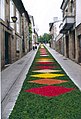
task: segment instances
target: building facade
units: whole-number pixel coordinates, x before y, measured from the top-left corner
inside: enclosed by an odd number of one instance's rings
[[[81,64],[81,12],[80,14],[81,6],[81,0],[76,0],[76,44],[77,46],[76,55],[77,53],[76,57],[76,61]]]
[[[34,30],[35,28],[34,17],[30,15],[31,24],[32,34],[32,45],[33,45],[35,41],[34,40]]]
[[[61,8],[63,12],[63,22],[60,27],[60,34],[61,32],[63,34],[64,42],[63,46],[64,44],[64,55],[69,58],[73,60],[76,60],[76,42],[75,38],[76,32],[75,34],[76,30],[75,31],[76,23],[76,0],[63,0],[61,7]]]
[[[31,23],[29,16],[27,11],[25,11],[22,15],[22,28],[21,26],[22,32],[22,55],[27,54],[25,53],[29,52],[29,46],[30,48],[29,43],[29,39],[30,41],[29,36],[29,26]]]
[[[50,47],[54,49],[55,49],[55,45],[54,36],[54,24],[53,23],[49,23],[49,30],[51,38],[50,41]]]
[[[50,29],[49,29],[51,37],[51,47],[56,50],[57,48],[56,47],[56,43],[58,38],[57,38],[59,35],[59,26],[61,22],[61,20],[58,20],[58,17],[54,17],[54,22],[50,23],[49,24]]]
[[[60,33],[64,34],[63,35],[64,43],[63,41],[64,45],[63,43],[64,47],[64,55],[69,58],[78,63],[81,63],[81,16],[80,12],[81,8],[80,5],[81,7],[81,1],[79,0],[63,0],[62,5],[61,3],[61,8],[63,12],[63,22],[60,27]]]
[[[23,42],[23,35],[22,37],[23,31],[23,27],[21,26],[24,26],[22,21],[23,17],[23,13],[26,14],[25,11],[25,9],[21,0],[0,0],[0,32],[1,36],[0,34],[1,46],[1,66],[2,68],[9,64],[10,64],[21,58],[23,56],[22,52],[23,54],[23,46],[22,48],[23,44],[22,46]],[[11,18],[14,16],[16,16],[17,20],[16,18],[17,21],[14,23]],[[25,34],[29,33],[28,32],[28,30],[26,31],[27,33],[24,34],[25,40],[26,38]],[[29,19],[28,16],[25,15],[24,17],[26,18],[26,16],[28,20]],[[26,49],[27,45],[25,48],[25,52],[27,52],[27,47]],[[27,20],[26,23],[27,21],[27,23],[31,21]],[[24,32],[25,30],[27,28],[24,28]]]
[[[34,17],[30,15],[31,25],[32,35],[32,39],[31,48],[35,45],[37,45],[35,44],[39,41],[37,41],[38,37],[38,32],[37,34],[38,30],[35,25],[34,18]]]
[[[56,46],[55,50],[61,54],[64,55],[64,47],[63,43],[64,45],[64,40],[63,35],[59,33],[57,37],[56,38]]]

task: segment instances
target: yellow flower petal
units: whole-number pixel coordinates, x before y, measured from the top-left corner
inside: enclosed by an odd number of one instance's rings
[[[50,58],[41,58],[37,59],[37,62],[53,62],[54,60]]]
[[[64,74],[57,74],[47,73],[43,74],[45,73],[41,74],[30,75],[32,76],[30,77],[34,77],[43,78],[53,78],[57,77],[64,76]]]

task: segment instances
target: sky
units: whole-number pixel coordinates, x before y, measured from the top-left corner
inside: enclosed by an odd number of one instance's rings
[[[45,33],[49,33],[49,23],[53,22],[53,18],[56,17],[58,17],[59,20],[63,19],[62,18],[62,12],[60,8],[61,5],[63,0],[22,0],[23,3],[26,10],[27,10],[28,14],[33,16],[34,18],[35,25],[38,30],[39,28],[38,33],[38,35],[43,35]]]

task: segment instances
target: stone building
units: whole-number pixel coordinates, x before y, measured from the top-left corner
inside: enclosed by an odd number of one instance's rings
[[[31,14],[30,16],[31,24],[32,36],[31,34],[32,39],[31,43],[29,44],[31,44],[31,48],[30,48],[31,50],[35,42],[34,36],[34,32],[35,26],[34,18]]]
[[[22,31],[22,55],[26,54],[29,50],[29,46],[30,48],[29,43],[29,39],[30,41],[29,36],[29,26],[31,23],[29,16],[27,11],[25,11],[22,15],[22,29],[21,27]]]
[[[37,41],[38,37],[38,34],[35,28],[34,30],[34,34],[33,39],[34,37],[34,43],[36,43],[37,45],[38,39]]]
[[[76,46],[77,44],[76,51],[76,61],[81,64],[81,15],[80,10],[81,12],[81,0],[76,0]]]
[[[51,37],[51,47],[56,50],[56,40],[58,36],[59,32],[59,26],[61,22],[61,20],[58,20],[58,17],[54,17],[54,22],[50,23],[49,24],[50,29],[49,27],[49,29]]]
[[[28,24],[30,21],[29,22],[29,17],[25,10],[25,9],[21,0],[0,0],[0,32],[1,48],[1,66],[2,68],[9,64],[10,64],[21,58],[23,56],[22,52],[23,48],[22,45],[23,47],[22,43],[23,45],[23,34],[22,36],[23,32],[22,34],[23,30],[23,21],[22,23],[23,12],[25,15],[24,17],[28,18],[27,19]],[[13,22],[11,18],[13,17],[13,19],[13,20],[15,19],[18,21],[14,22]],[[26,37],[25,34],[24,37]],[[27,50],[24,51],[27,52]],[[14,18],[13,16],[15,16]],[[25,29],[24,30],[25,32]],[[28,31],[27,32],[28,34]]]
[[[54,24],[53,23],[49,23],[49,31],[51,36],[50,43],[50,47],[54,49],[55,49],[55,45],[54,36]]]
[[[63,41],[64,45],[63,43],[64,47],[64,55],[69,58],[78,63],[81,63],[81,16],[80,12],[81,8],[81,1],[79,0],[63,0],[62,5],[61,3],[61,7],[63,14],[63,22],[60,27],[60,33],[64,34],[63,35],[64,43]]]
[[[56,38],[56,46],[55,50],[61,54],[64,55],[64,44],[63,46],[64,42],[63,35],[59,33]]]
[[[38,28],[36,28],[34,20],[34,17],[30,15],[31,26],[32,32],[32,38],[31,49],[33,46],[34,45],[37,43],[38,34],[37,31],[38,33]]]
[[[33,39],[35,26],[34,17],[30,15],[31,24],[32,32],[32,43],[34,43],[34,39]]]
[[[75,38],[75,34],[76,30],[75,32],[76,22],[76,16],[75,18],[76,14],[76,0],[63,0],[62,5],[61,3],[61,7],[63,14],[63,22],[60,27],[60,33],[62,33],[64,38],[64,55],[69,58],[73,60],[76,60],[76,47]]]

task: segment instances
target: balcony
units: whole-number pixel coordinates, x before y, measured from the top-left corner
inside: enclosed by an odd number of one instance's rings
[[[75,22],[74,17],[75,16],[66,16],[63,21],[63,22],[60,26],[60,33],[63,33],[64,34],[68,32],[73,26]]]

